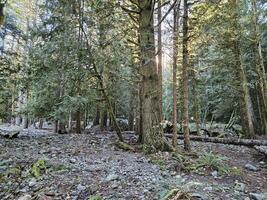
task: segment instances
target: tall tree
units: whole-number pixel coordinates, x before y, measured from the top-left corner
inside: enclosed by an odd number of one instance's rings
[[[163,130],[160,124],[160,102],[159,98],[158,91],[159,80],[157,72],[157,67],[155,59],[155,48],[153,15],[154,9],[154,1],[148,0],[138,0],[138,7],[140,8],[139,23],[140,44],[141,56],[141,64],[142,86],[142,118],[143,138],[144,146],[148,152],[153,152],[159,150],[165,150],[169,147],[164,139]]]
[[[161,9],[162,4],[161,0],[158,0],[158,11],[157,15],[159,24],[158,25],[158,59],[158,69],[159,83],[159,94],[160,112],[160,117],[161,117],[160,121],[164,120],[163,119],[163,109],[162,104],[163,106],[163,99],[162,101],[163,95],[163,91],[162,69],[162,35],[162,23],[160,23],[162,19],[162,7]]]
[[[173,19],[173,77],[172,81],[173,99],[173,115],[172,119],[173,127],[173,133],[172,144],[175,149],[177,146],[177,70],[178,48],[178,44],[179,26],[178,28],[179,22],[179,14],[180,2],[177,7],[174,8]]]
[[[255,129],[253,122],[253,111],[250,94],[249,92],[247,79],[245,71],[243,64],[241,50],[240,45],[241,39],[241,35],[240,31],[241,29],[239,21],[239,1],[237,0],[232,0],[233,10],[233,23],[234,27],[232,28],[237,28],[237,34],[234,34],[232,39],[233,45],[232,52],[233,50],[234,60],[234,70],[236,77],[239,81],[239,98],[240,104],[239,102],[240,109],[242,126],[246,136],[252,138],[254,137],[255,133]]]
[[[188,41],[189,37],[188,36],[188,2],[189,1],[185,0],[183,2],[183,50],[183,61],[182,65],[183,65],[182,69],[183,83],[183,121],[184,141],[184,148],[186,151],[190,151],[191,149],[190,145],[189,130],[189,82],[188,72],[189,64],[189,60]]]
[[[257,85],[259,88],[259,101],[263,104],[259,103],[258,107],[260,116],[260,121],[261,121],[260,125],[261,129],[260,127],[262,133],[266,133],[267,131],[267,75],[265,70],[264,61],[262,50],[262,42],[260,28],[258,22],[258,15],[257,4],[256,0],[251,0],[252,9],[253,29],[254,35],[253,40],[255,45],[256,55],[256,61],[255,65],[257,73],[258,78]]]

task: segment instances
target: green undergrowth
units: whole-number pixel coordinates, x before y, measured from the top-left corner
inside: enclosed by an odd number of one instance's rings
[[[33,162],[32,168],[31,166],[30,172],[33,176],[37,178],[41,176],[41,175],[46,173],[48,169],[47,162],[45,159],[38,159],[34,164]]]
[[[52,164],[46,159],[39,159],[34,163],[33,163],[30,170],[30,174],[35,177],[37,178],[49,172],[57,172],[61,173],[69,171],[71,168],[62,164]]]
[[[204,152],[200,154],[198,154],[196,158],[192,158],[192,156],[188,156],[184,154],[178,154],[180,153],[173,154],[173,159],[175,159],[181,167],[181,169],[182,169],[188,172],[192,172],[200,174],[206,174],[212,171],[217,171],[220,176],[228,175],[235,176],[243,176],[243,172],[241,168],[234,167],[230,167],[226,162],[227,158],[218,154],[215,154],[211,152]]]
[[[244,175],[242,168],[232,167],[227,164],[228,159],[220,154],[216,154],[212,152],[203,152],[199,153],[193,152],[190,153],[182,151],[178,151],[171,153],[169,158],[163,154],[155,154],[150,156],[151,162],[152,163],[159,166],[161,170],[166,170],[168,167],[168,163],[172,163],[175,162],[176,169],[175,170],[179,169],[180,171],[184,171],[188,173],[196,173],[200,175],[205,175],[209,174],[214,171],[218,171],[218,176],[230,176],[243,177]]]
[[[98,195],[94,196],[91,196],[87,199],[90,200],[103,200],[102,197],[101,197]]]

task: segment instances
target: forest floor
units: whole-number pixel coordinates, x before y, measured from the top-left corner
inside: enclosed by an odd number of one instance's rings
[[[77,199],[86,200],[98,196],[104,199],[115,200],[123,199],[128,200],[144,200],[161,199],[172,189],[187,192],[196,199],[218,199],[226,200],[235,199],[239,200],[260,199],[267,199],[267,160],[253,149],[241,146],[206,143],[192,142],[193,153],[187,154],[182,152],[176,153],[168,153],[164,152],[150,155],[146,155],[139,151],[136,145],[136,151],[127,152],[117,148],[114,144],[116,140],[115,134],[106,132],[99,134],[94,133],[58,135],[43,131],[38,136],[38,130],[29,132],[20,138],[10,139],[0,138],[0,200],[15,199],[24,200],[37,199],[41,200],[68,199]],[[125,135],[126,140],[130,143],[135,143],[136,139],[135,135]],[[179,147],[182,147],[182,141],[179,141]]]

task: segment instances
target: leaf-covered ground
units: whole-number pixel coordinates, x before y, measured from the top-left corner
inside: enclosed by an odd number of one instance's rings
[[[193,143],[194,153],[187,155],[181,151],[174,154],[164,152],[151,155],[145,155],[139,151],[133,152],[126,152],[114,146],[116,139],[115,135],[111,133],[103,133],[101,134],[71,134],[63,135],[43,134],[39,137],[30,137],[26,136],[12,140],[0,138],[0,199],[18,199],[22,200],[31,199],[49,200],[54,199],[88,199],[99,196],[105,199],[146,200],[160,199],[173,188],[189,193],[196,199],[245,199],[266,198],[267,186],[267,171],[265,158],[252,149],[244,147],[206,143]],[[132,135],[126,135],[128,142],[133,143],[136,138]],[[252,165],[256,170],[245,168],[248,164]]]

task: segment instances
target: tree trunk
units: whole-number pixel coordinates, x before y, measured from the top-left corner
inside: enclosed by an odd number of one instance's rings
[[[253,112],[251,100],[248,87],[248,84],[244,68],[242,64],[242,59],[240,45],[240,32],[239,35],[235,36],[235,38],[233,42],[233,53],[235,57],[234,69],[236,76],[236,77],[239,82],[239,102],[240,112],[242,127],[243,131],[248,138],[252,138],[255,136],[253,120]],[[239,17],[238,13],[239,11],[238,0],[233,0],[234,6],[235,6],[234,19],[234,24],[236,29],[237,27],[237,30],[241,30],[240,24],[238,21]]]
[[[76,133],[80,134],[81,132],[81,113],[79,108],[76,112]]]
[[[265,71],[264,60],[262,52],[261,35],[258,23],[258,19],[257,8],[256,0],[251,0],[252,5],[254,33],[254,37],[256,54],[256,69],[258,77],[258,81],[257,85],[259,85],[260,90],[260,95],[259,95],[262,100],[263,104],[262,109],[260,109],[261,123],[260,122],[261,131],[262,133],[266,133],[267,135],[267,76]]]
[[[141,64],[142,86],[142,98],[143,102],[142,107],[142,121],[144,148],[145,152],[155,152],[159,150],[164,150],[166,146],[164,140],[163,134],[163,130],[160,123],[161,118],[160,115],[160,103],[158,90],[159,80],[157,72],[157,68],[155,60],[155,50],[153,14],[153,1],[149,0],[138,0],[140,9],[139,24],[140,43],[141,57]]]
[[[162,73],[162,31],[161,22],[158,26],[158,69],[157,67],[158,73],[158,77],[159,88],[158,90],[159,94],[160,118],[161,123],[163,120],[163,100],[163,96]],[[158,0],[158,17],[158,22],[160,22],[162,18],[161,3],[162,0]]]
[[[58,133],[58,120],[55,120],[54,125],[54,133]]]
[[[144,142],[144,138],[143,121],[142,123],[143,119],[143,84],[142,81],[139,85],[139,122],[138,131],[139,129],[138,134],[139,132],[138,142],[143,144]]]
[[[128,124],[129,128],[128,129],[129,131],[133,131],[134,129],[134,109],[135,111],[134,106],[134,89],[133,87],[130,95],[129,109],[128,120]]]
[[[189,130],[189,94],[188,75],[189,61],[188,42],[188,4],[187,0],[184,0],[184,7],[183,12],[184,10],[183,23],[183,68],[182,72],[183,80],[183,121],[184,141],[184,148],[186,151],[190,151],[191,149],[190,145]]]
[[[199,107],[198,97],[197,88],[197,82],[196,69],[195,67],[192,71],[192,91],[194,106],[193,104],[194,119],[196,126],[197,131],[197,135],[200,135],[200,124]]]
[[[172,120],[173,126],[173,131],[172,144],[175,149],[177,146],[177,63],[178,45],[178,37],[179,33],[178,26],[179,17],[178,12],[179,6],[178,8],[174,8],[173,21],[174,19],[173,26],[173,78],[172,82],[173,86],[173,116]]]
[[[195,141],[205,142],[218,143],[224,144],[241,145],[250,147],[257,146],[267,146],[267,141],[265,140],[260,140],[246,139],[228,138],[223,138],[209,137],[191,136],[190,135],[190,140]],[[178,135],[178,139],[184,139],[184,136],[180,135],[179,137]],[[172,137],[172,135],[168,134],[170,135],[166,135],[166,137]]]
[[[96,111],[94,121],[93,122],[93,126],[99,125],[100,117],[100,110],[98,104],[96,107]]]
[[[42,129],[43,127],[43,119],[39,119],[38,128],[38,129]]]
[[[108,116],[107,111],[104,107],[102,111],[100,114],[101,117],[100,122],[100,129],[103,130],[104,130],[104,129],[107,125],[107,120]]]

